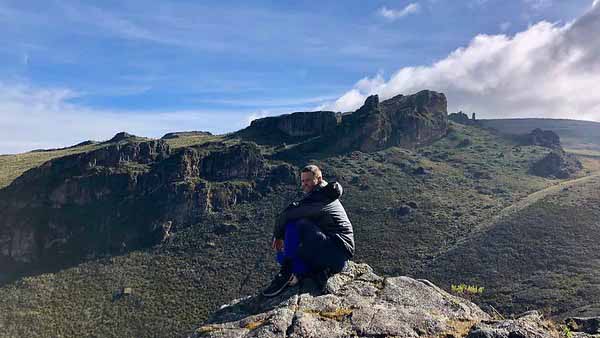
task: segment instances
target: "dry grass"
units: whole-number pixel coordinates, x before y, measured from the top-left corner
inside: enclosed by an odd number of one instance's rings
[[[0,189],[6,187],[16,178],[26,171],[32,168],[37,167],[46,162],[52,159],[65,156],[90,151],[98,148],[102,145],[96,144],[67,149],[50,151],[31,152],[11,155],[0,155]]]
[[[189,146],[198,145],[209,142],[221,141],[223,138],[223,136],[213,135],[187,135],[183,136],[180,136],[176,138],[168,139],[165,140],[171,148],[175,149]]]

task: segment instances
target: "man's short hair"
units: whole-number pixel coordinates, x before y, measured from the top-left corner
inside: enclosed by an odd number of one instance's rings
[[[306,165],[301,171],[301,173],[307,172],[311,172],[312,173],[314,178],[322,178],[322,173],[319,167],[315,165]]]

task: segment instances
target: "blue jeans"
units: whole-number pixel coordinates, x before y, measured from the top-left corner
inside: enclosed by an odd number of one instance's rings
[[[315,273],[329,269],[332,273],[336,273],[342,270],[348,258],[342,243],[337,239],[322,232],[318,226],[309,220],[301,219],[287,224],[284,239],[284,252],[277,252],[277,261],[282,265],[285,263],[290,264],[292,273],[301,276],[310,273]]]

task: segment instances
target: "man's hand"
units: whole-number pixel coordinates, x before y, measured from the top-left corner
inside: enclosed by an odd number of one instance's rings
[[[272,247],[275,251],[282,252],[284,249],[284,242],[283,240],[274,238],[272,243]]]

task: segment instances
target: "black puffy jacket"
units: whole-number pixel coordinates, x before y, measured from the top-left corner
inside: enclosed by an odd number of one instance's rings
[[[288,222],[299,219],[304,218],[308,219],[317,224],[323,233],[335,238],[340,241],[347,253],[349,258],[353,256],[354,252],[354,245],[353,228],[343,206],[339,200],[343,192],[341,185],[336,182],[328,183],[324,182],[319,186],[315,187],[313,191],[308,194],[301,200],[293,203],[284,210],[277,218],[274,231],[274,237],[277,239],[283,239],[285,234],[285,227]]]

